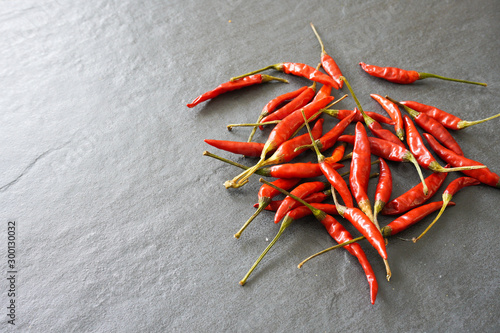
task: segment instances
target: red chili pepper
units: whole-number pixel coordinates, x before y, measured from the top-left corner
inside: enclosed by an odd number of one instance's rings
[[[356,114],[353,120],[355,122],[364,122],[363,116],[355,110],[348,110],[328,109],[324,109],[323,113],[338,119],[341,120],[345,118],[354,112]],[[394,121],[391,119],[380,114],[376,112],[369,111],[365,111],[366,114],[378,122],[391,125],[394,125]]]
[[[451,81],[473,84],[487,86],[487,84],[483,83],[445,77],[435,74],[418,72],[413,70],[404,70],[399,68],[391,67],[381,67],[373,65],[369,65],[362,62],[359,62],[363,70],[372,76],[382,78],[391,82],[402,84],[410,84],[418,80],[429,78],[433,78]]]
[[[473,125],[479,124],[492,119],[499,117],[500,113],[482,120],[472,121],[467,121],[446,112],[435,107],[423,104],[413,101],[402,101],[401,104],[405,105],[419,112],[424,113],[433,118],[443,125],[445,127],[449,129],[455,130],[459,130]]]
[[[332,95],[331,94],[332,87],[327,85],[323,85],[321,89],[318,92],[314,98],[314,100],[318,100]]]
[[[295,111],[305,106],[312,100],[315,95],[315,85],[309,87],[287,104],[273,113],[262,118],[258,123],[263,123],[277,120],[281,120]],[[258,128],[263,129],[263,125]]]
[[[296,111],[284,119],[273,129],[268,138],[263,149],[260,159],[257,164],[242,173],[231,180],[225,182],[225,188],[233,187],[237,188],[242,186],[247,182],[249,177],[260,167],[266,163],[266,159],[265,159],[267,152],[277,148],[291,136],[303,123],[302,111],[306,114],[306,118],[309,118],[322,108],[332,101],[333,97],[329,97],[309,104],[302,109]]]
[[[404,118],[405,125],[405,129],[407,134],[407,142],[410,150],[416,158],[420,166],[435,172],[446,172],[461,171],[475,169],[485,168],[485,166],[468,166],[457,168],[445,168],[440,165],[436,160],[431,153],[426,147],[423,140],[420,135],[416,127],[409,117],[405,115]]]
[[[354,114],[351,115],[342,120],[328,132],[318,139],[315,140],[315,143],[320,151],[322,152],[332,147],[336,142],[338,138],[352,121],[354,117]]]
[[[264,143],[250,142],[242,142],[222,140],[205,139],[204,141],[208,144],[217,148],[223,150],[236,154],[239,154],[250,157],[259,157],[262,153],[264,147]]]
[[[415,243],[426,234],[431,227],[435,224],[442,214],[454,195],[463,188],[469,186],[478,185],[481,183],[477,179],[469,177],[461,177],[452,181],[447,187],[443,193],[442,198],[443,199],[442,204],[443,202],[441,209],[436,217],[426,229],[417,238],[413,238],[413,242]]]
[[[257,75],[248,76],[240,79],[223,83],[216,88],[203,94],[199,96],[192,102],[187,104],[188,107],[191,108],[207,100],[212,99],[224,93],[235,90],[243,88],[249,86],[275,80],[288,83],[288,81],[283,79],[266,75],[257,74]]]
[[[340,215],[347,219],[370,243],[377,251],[383,259],[387,259],[387,254],[385,246],[385,242],[381,233],[373,223],[360,209],[356,208],[350,208],[339,204],[336,197],[334,189],[332,189],[332,194],[338,211]]]
[[[370,147],[371,153],[379,157],[389,160],[399,162],[411,162],[415,167],[418,173],[422,183],[422,190],[427,194],[427,186],[424,179],[420,168],[418,163],[416,159],[410,151],[403,147],[397,145],[389,141],[384,140],[373,137],[368,137],[370,143]],[[338,138],[338,141],[354,144],[354,136],[350,135],[343,135]]]
[[[383,209],[387,202],[389,202],[392,191],[393,182],[392,178],[392,174],[390,170],[389,166],[383,158],[379,158],[379,181],[377,185],[375,193],[374,212],[374,221],[378,228],[380,229],[377,218],[379,212]]]
[[[331,157],[329,157],[325,158],[325,161],[329,163],[335,163],[339,161],[343,158],[345,151],[346,145],[345,143],[341,143],[338,147],[336,147],[332,153]]]
[[[258,194],[258,207],[254,214],[250,217],[240,229],[234,236],[236,238],[240,238],[241,234],[262,210],[271,203],[273,197],[281,193],[269,185],[263,184],[260,188]],[[272,184],[278,187],[287,189],[291,188],[297,184],[300,180],[300,178],[296,178],[292,179],[278,179],[272,182]]]
[[[323,43],[313,24],[311,22],[311,26],[320,44],[321,48],[321,62],[322,66],[325,70],[334,80],[338,85],[333,87],[338,90],[338,89],[343,87],[343,82],[340,78],[342,74],[340,69],[332,57],[325,52],[324,44]]]
[[[384,215],[395,215],[404,213],[426,202],[434,195],[444,182],[448,174],[449,173],[433,173],[425,179],[425,181],[428,187],[428,193],[424,196],[422,189],[422,184],[420,183],[398,197],[387,203],[380,213]]]
[[[355,199],[360,209],[373,221],[370,201],[368,197],[368,182],[370,178],[371,166],[371,160],[370,145],[366,131],[363,125],[358,122],[355,129],[355,138],[351,164],[350,167],[350,174],[349,179],[351,192]]]
[[[425,217],[439,209],[442,205],[444,201],[437,201],[439,202],[434,202],[414,208],[405,214],[399,217],[384,227],[382,229],[382,234],[386,237],[395,235],[406,229],[414,224],[418,222]],[[456,204],[454,202],[450,202],[446,205],[453,206]]]
[[[300,201],[303,205],[308,207],[316,218],[319,221],[324,225],[331,236],[339,243],[352,240],[352,237],[342,225],[331,216],[319,209],[315,208],[303,200],[292,195],[288,192],[280,189],[280,192],[288,196],[293,196],[295,200]],[[357,257],[364,270],[370,287],[371,299],[371,303],[374,304],[378,289],[378,284],[372,268],[359,244],[354,243],[345,246],[346,249]],[[289,219],[285,217],[280,227],[281,230],[289,226],[293,219]],[[243,284],[260,260],[256,262],[243,281]],[[261,259],[272,245],[270,245],[259,259]],[[267,184],[271,184],[261,178],[260,181]]]
[[[273,69],[284,72],[284,73],[307,78],[308,79],[322,84],[327,85],[334,87],[338,84],[334,81],[331,77],[308,65],[300,63],[284,62],[276,64],[270,65],[255,71],[250,72],[236,77],[231,78],[231,81],[238,80],[238,79],[264,71],[268,69]]]
[[[419,125],[423,130],[431,134],[440,142],[446,147],[452,150],[456,153],[463,156],[463,152],[461,148],[457,142],[453,137],[447,130],[443,125],[433,118],[425,114],[426,113],[419,112],[386,96],[386,98],[399,105],[403,107],[413,119],[415,123]]]
[[[474,160],[461,156],[446,148],[439,144],[436,139],[429,134],[424,132],[423,136],[424,135],[432,149],[439,155],[439,157],[451,165],[455,167],[477,165],[481,166],[482,164]],[[500,176],[486,168],[471,170],[462,170],[463,173],[480,181],[481,183],[498,188],[500,188]]]
[[[395,123],[395,128],[396,134],[402,142],[404,139],[404,126],[401,113],[397,105],[389,100],[379,95],[375,94],[370,94],[370,96],[378,102],[387,112]]]

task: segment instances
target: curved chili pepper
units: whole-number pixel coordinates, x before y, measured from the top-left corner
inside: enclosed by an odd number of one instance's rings
[[[259,160],[256,165],[245,171],[231,180],[224,183],[226,188],[232,187],[237,188],[242,186],[248,182],[248,178],[260,167],[266,163],[266,154],[270,151],[275,149],[288,139],[302,124],[304,120],[302,116],[302,110],[306,115],[307,119],[314,115],[319,110],[332,101],[333,97],[329,97],[309,104],[302,109],[297,110],[285,118],[278,124],[274,128],[271,132],[266,142]]]
[[[378,102],[388,113],[395,123],[395,130],[397,135],[402,142],[405,136],[404,133],[404,126],[401,113],[397,105],[389,100],[379,95],[375,94],[370,94],[370,96]]]
[[[399,105],[403,107],[407,113],[411,116],[415,123],[419,125],[422,129],[431,134],[440,142],[446,147],[452,150],[456,153],[463,156],[463,152],[460,146],[450,133],[447,130],[443,125],[433,118],[429,116],[424,113],[416,111],[408,106],[400,103],[386,96],[386,98]]]
[[[436,217],[424,231],[417,237],[412,239],[414,243],[415,243],[425,235],[431,227],[435,224],[442,214],[446,208],[448,204],[456,193],[463,188],[469,186],[478,185],[481,183],[477,179],[469,177],[461,177],[454,180],[449,184],[445,190],[442,195],[443,203],[441,209]]]
[[[210,145],[219,149],[224,150],[236,154],[240,154],[249,157],[259,157],[262,153],[264,147],[264,143],[250,142],[242,142],[222,140],[206,139],[203,141]]]
[[[296,110],[301,108],[308,104],[312,100],[315,95],[316,90],[315,89],[315,85],[307,87],[303,92],[281,108],[270,114],[262,118],[258,123],[264,123],[277,120],[281,120]],[[263,129],[263,125],[258,128]]]
[[[409,107],[419,112],[424,113],[433,118],[443,125],[445,127],[449,129],[455,130],[459,130],[474,125],[482,123],[500,116],[500,113],[490,117],[481,120],[473,121],[467,121],[460,118],[435,107],[423,104],[413,101],[402,101],[400,103]]]
[[[303,200],[290,194],[290,193],[285,190],[279,189],[273,185],[261,178],[259,181],[274,187],[284,194],[293,198],[309,208],[318,221],[320,221],[327,229],[329,233],[337,242],[342,243],[353,239],[348,231],[337,221],[330,215],[327,214],[323,211],[314,207]],[[372,305],[375,302],[378,289],[378,284],[372,268],[367,259],[365,254],[359,245],[359,244],[354,243],[346,246],[345,247],[348,251],[357,257],[364,270],[370,287],[371,301]],[[291,222],[285,217],[281,225],[280,230],[286,227]],[[285,227],[283,227],[284,223]]]
[[[257,123],[261,122],[262,119],[270,114],[276,110],[280,106],[284,103],[288,101],[293,99],[298,96],[305,90],[309,87],[304,86],[294,91],[283,94],[273,99],[266,104],[262,110],[256,122]],[[249,137],[248,142],[251,142],[258,126],[254,126]]]
[[[379,180],[376,189],[375,193],[374,212],[373,214],[375,223],[380,230],[377,218],[378,214],[383,209],[387,202],[389,202],[392,191],[393,182],[392,178],[392,174],[390,170],[389,166],[386,161],[382,158],[380,158],[379,171]]]
[[[316,182],[309,182],[301,184],[294,189],[291,193],[297,197],[303,198],[313,193],[321,191],[325,189],[325,182],[314,181]],[[284,216],[285,216],[287,212],[300,205],[298,202],[289,196],[284,199],[282,203],[276,212],[274,219],[274,223],[279,223]]]
[[[338,119],[341,120],[347,117],[352,113],[355,113],[356,115],[353,120],[355,122],[364,122],[364,118],[360,113],[355,110],[350,110],[328,109],[324,109],[323,113]],[[380,114],[376,112],[368,111],[364,111],[367,115],[380,123],[388,124],[390,125],[394,125],[394,121],[391,119]]]
[[[320,151],[320,153],[332,147],[336,142],[338,138],[352,121],[354,117],[354,114],[351,115],[342,120],[334,126],[331,130],[326,133],[320,138],[315,140],[315,143]]]
[[[455,167],[478,165],[480,166],[484,164],[457,154],[439,144],[436,139],[429,134],[424,132],[423,136],[424,135],[432,149],[439,155],[439,157],[451,165]],[[471,170],[462,170],[463,173],[478,180],[482,183],[493,187],[500,188],[500,176],[486,168]]]
[[[347,219],[369,242],[377,251],[383,259],[387,259],[387,253],[385,245],[385,242],[381,233],[374,224],[360,209],[356,208],[350,208],[339,204],[336,197],[334,189],[332,187],[332,194],[338,211],[340,215]]]
[[[415,167],[418,173],[422,183],[422,189],[425,195],[428,190],[420,168],[418,163],[415,157],[410,151],[405,148],[395,144],[389,141],[372,137],[368,137],[370,143],[370,147],[371,153],[379,157],[386,158],[384,159],[393,161],[402,162],[411,162]],[[338,138],[338,141],[340,141],[349,143],[354,144],[354,136],[350,135],[343,135]]]
[[[382,78],[388,81],[401,84],[410,84],[418,80],[429,78],[433,78],[445,80],[465,83],[479,85],[483,86],[487,86],[487,83],[482,83],[465,80],[449,78],[434,74],[418,72],[413,70],[404,70],[399,68],[391,67],[381,67],[373,65],[369,65],[362,62],[359,62],[363,70],[372,76]]]
[[[267,75],[257,74],[236,80],[223,83],[216,88],[201,95],[196,98],[190,103],[187,104],[187,107],[191,108],[207,100],[212,99],[224,93],[253,85],[275,80],[288,83],[288,81],[283,79]]]
[[[449,173],[440,173],[434,172],[424,180],[428,186],[428,193],[424,195],[422,189],[422,184],[420,183],[401,195],[386,204],[380,213],[384,215],[394,215],[401,214],[414,208],[422,204],[430,199],[434,195],[444,182],[448,174]]]
[[[405,125],[405,129],[407,134],[407,142],[410,150],[416,158],[420,166],[435,172],[448,172],[469,170],[476,169],[485,168],[485,166],[468,166],[452,168],[445,168],[440,165],[426,147],[423,140],[418,132],[416,127],[409,117],[405,115],[404,118]]]
[[[370,145],[366,131],[363,125],[358,122],[355,129],[355,138],[351,164],[350,167],[350,174],[349,179],[351,192],[355,199],[360,209],[373,221],[373,217],[371,211],[371,205],[368,196],[368,182],[370,177],[371,167],[371,160]]]
[[[331,86],[336,88],[337,84],[331,77],[308,65],[300,63],[284,62],[267,66],[258,70],[254,71],[235,77],[231,78],[230,81],[234,81],[247,76],[264,71],[268,69],[273,69],[284,72],[286,74],[291,74],[297,76],[304,77],[312,81],[318,82],[322,84]]]
[[[340,69],[332,57],[325,52],[324,44],[323,43],[313,24],[310,22],[311,27],[313,30],[320,44],[321,48],[321,62],[322,66],[325,70],[334,80],[337,84],[337,87],[334,88],[338,90],[338,89],[343,87],[343,82],[340,78],[342,74]]]
[[[335,163],[339,161],[343,158],[345,151],[346,145],[345,143],[341,143],[338,147],[335,148],[330,157],[325,158],[325,161],[329,163]]]
[[[271,203],[273,197],[281,193],[269,185],[263,184],[260,188],[258,194],[258,208],[234,236],[235,238],[239,238],[242,233],[261,211],[267,206]],[[295,178],[293,179],[278,179],[272,182],[272,184],[278,187],[288,189],[296,185],[300,180],[300,178]]]
[[[437,201],[439,202],[434,202],[424,205],[415,208],[402,215],[381,229],[384,237],[392,236],[397,234],[418,222],[425,217],[439,209],[442,205],[444,201]],[[450,202],[446,205],[450,206],[454,206],[456,204],[454,202]]]

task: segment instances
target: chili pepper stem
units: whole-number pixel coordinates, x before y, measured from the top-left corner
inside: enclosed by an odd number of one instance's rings
[[[359,110],[362,111],[363,109],[359,101],[353,91],[349,83],[345,77],[343,76],[341,76],[340,79],[341,80],[345,83],[348,88],[349,92],[351,93],[354,100]]]
[[[203,154],[203,156],[208,156],[219,160],[232,165],[238,167],[242,169],[247,170],[249,167],[243,165],[236,162],[230,160],[209,152],[208,151],[204,151]]]
[[[500,113],[495,115],[484,119],[473,121],[467,121],[463,120],[458,122],[457,127],[460,129],[466,128],[467,127],[485,122],[498,117],[500,116]]]
[[[271,249],[276,242],[281,236],[285,229],[289,226],[290,226],[293,221],[293,219],[284,219],[280,226],[280,228],[278,232],[274,238],[258,258],[244,277],[239,283],[242,286],[246,284],[246,282],[251,274],[270,249]]]
[[[226,126],[229,131],[231,131],[233,127],[254,127],[268,125],[277,124],[282,120],[273,120],[275,121],[271,121],[262,123],[248,123],[234,124],[230,124]]]
[[[482,169],[488,167],[484,165],[469,166],[459,167],[447,168],[443,167],[440,165],[435,161],[434,161],[430,163],[429,168],[431,170],[434,172],[449,172],[460,171],[469,170]]]
[[[306,262],[320,255],[330,251],[338,248],[343,247],[352,243],[357,242],[361,240],[365,239],[364,235],[359,237],[331,247],[323,250],[312,255],[300,262],[297,267],[300,269]]]
[[[428,188],[426,184],[420,167],[416,159],[413,154],[409,154],[408,161],[409,161],[414,164],[415,168],[416,168],[422,183],[423,187],[423,191],[424,195],[427,195],[428,193]]]
[[[271,201],[271,198],[261,198],[263,199],[259,200],[259,205],[257,209],[252,215],[244,224],[240,229],[234,236],[235,238],[239,239],[242,233],[248,226],[261,212],[263,210],[268,206]]]
[[[280,71],[282,67],[281,63],[276,64],[270,65],[254,71],[241,75],[234,77],[231,78],[230,81],[234,81],[241,78],[259,73],[266,70],[270,69],[274,69]]]
[[[418,75],[419,75],[419,79],[433,78],[445,80],[458,82],[472,84],[484,86],[487,86],[487,84],[485,83],[476,82],[472,81],[451,78],[438,75],[429,73],[423,73],[419,72]]]
[[[421,239],[437,221],[441,216],[446,208],[449,202],[451,201],[452,197],[451,195],[443,193],[442,197],[443,201],[443,204],[437,216],[436,217],[424,231],[417,237],[412,239],[413,243],[415,243]]]

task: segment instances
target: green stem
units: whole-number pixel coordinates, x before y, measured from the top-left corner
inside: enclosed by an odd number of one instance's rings
[[[459,121],[457,125],[459,129],[462,129],[467,127],[485,122],[492,119],[496,118],[500,116],[500,113],[495,115],[481,120],[473,121],[464,121],[466,120]]]
[[[413,154],[409,153],[406,157],[409,162],[413,163],[421,180],[421,182],[423,186],[423,191],[424,195],[427,195],[428,193],[428,188],[426,184],[420,167],[416,159]]]
[[[320,255],[335,249],[343,247],[352,243],[357,242],[361,240],[365,239],[365,236],[361,236],[359,237],[331,247],[323,250],[312,255],[301,262],[299,263],[297,267],[300,269],[306,262]]]
[[[241,78],[259,73],[266,70],[271,69],[275,69],[279,71],[281,71],[282,66],[280,65],[282,64],[273,64],[251,72],[249,72],[245,74],[234,77],[231,78],[230,81],[234,81]]]
[[[449,202],[451,201],[452,197],[451,195],[447,194],[443,194],[442,199],[443,197],[443,204],[437,216],[436,217],[426,229],[417,237],[412,239],[413,242],[415,243],[421,239],[437,221],[440,217],[446,208]]]
[[[235,238],[239,239],[242,233],[248,226],[260,213],[263,210],[270,204],[272,198],[266,197],[263,198],[259,200],[259,205],[256,211],[252,215],[234,236]]]
[[[445,80],[458,82],[472,84],[484,86],[487,86],[487,84],[485,83],[476,82],[472,81],[451,78],[438,75],[429,73],[420,73],[419,71],[419,79],[433,78]]]
[[[357,106],[360,111],[363,111],[363,109],[359,101],[353,91],[349,83],[345,77],[343,76],[341,76],[340,79],[345,83],[348,88],[348,89],[352,95],[353,98]]]
[[[231,160],[222,157],[204,150],[203,154],[204,156],[208,156],[216,159],[231,165],[235,166],[244,170],[248,170],[250,167],[241,164]],[[268,169],[264,168],[256,171],[255,173],[260,175],[263,176],[270,176],[269,171],[265,171]]]
[[[271,121],[262,123],[247,123],[235,124],[231,124],[227,125],[227,129],[230,131],[231,131],[233,127],[247,127],[256,126],[254,127],[261,126],[270,125],[274,124],[278,124],[281,120],[273,120],[275,121]]]

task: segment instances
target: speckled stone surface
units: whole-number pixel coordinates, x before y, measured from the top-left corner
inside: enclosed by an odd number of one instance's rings
[[[437,106],[470,121],[496,114],[500,103],[500,3],[495,0],[411,2],[389,1],[189,1],[80,1],[3,1],[0,9],[0,241],[1,332],[333,332],[499,332],[499,190],[485,185],[467,188],[455,196],[456,207],[450,207],[430,233],[417,244],[392,237],[387,247],[393,276],[390,282],[384,280],[384,266],[373,249],[362,243],[380,284],[376,305],[370,305],[368,285],[358,262],[342,249],[312,260],[300,270],[295,266],[306,257],[335,243],[313,218],[302,219],[289,227],[242,288],[238,283],[279,229],[267,211],[252,223],[238,241],[232,236],[253,212],[260,184],[256,175],[241,189],[225,190],[223,183],[241,171],[201,155],[205,149],[250,166],[256,159],[239,157],[209,147],[202,139],[247,140],[249,129],[225,130],[228,123],[254,122],[265,103],[278,95],[311,83],[306,80],[271,71],[273,75],[289,78],[290,84],[270,83],[230,93],[189,110],[185,104],[233,76],[274,63],[289,61],[317,65],[321,49],[308,23],[313,22],[331,54],[346,75],[365,109],[386,114],[368,94],[375,93]],[[466,156],[488,165],[492,171],[500,173],[499,120],[495,120],[454,133]],[[366,75],[358,65],[359,61],[487,82],[488,88],[429,79],[410,86],[397,85]],[[15,326],[8,324],[7,222],[16,221]],[[419,183],[411,164],[390,164],[394,177],[393,198]],[[432,219],[428,218],[400,235],[405,240],[418,235]],[[337,108],[353,109],[352,97],[338,103]],[[263,142],[269,130],[258,132],[254,140]],[[308,152],[300,160],[315,161],[314,153]],[[333,127],[338,121],[326,118],[325,129]],[[336,98],[349,92],[345,89],[333,92]],[[380,216],[382,226],[392,219]],[[358,232],[338,218],[356,236]],[[460,175],[450,174],[445,184]],[[373,196],[375,179],[369,185]],[[440,200],[442,189],[432,200]]]

